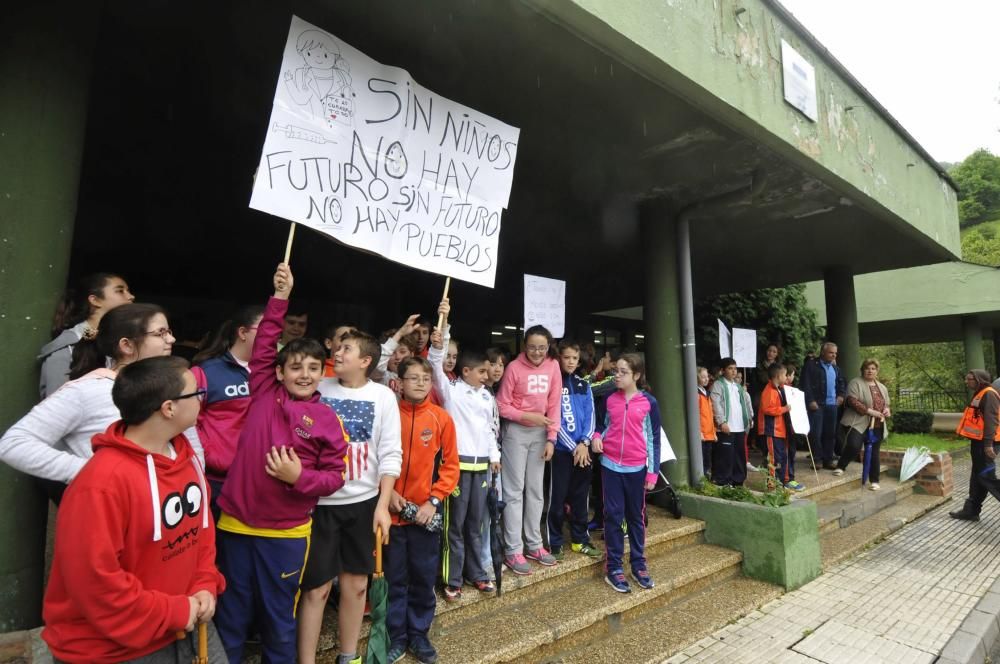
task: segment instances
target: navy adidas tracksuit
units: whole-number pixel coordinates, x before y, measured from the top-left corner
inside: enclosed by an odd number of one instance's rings
[[[573,453],[580,441],[589,445],[595,429],[594,406],[591,387],[584,379],[574,374],[563,373],[563,385],[560,400],[561,421],[551,465],[549,489],[548,534],[550,547],[560,547],[564,544],[563,527],[566,515],[565,504],[570,508],[571,542],[577,544],[588,543],[588,504],[592,475],[592,466],[579,467],[573,464]]]

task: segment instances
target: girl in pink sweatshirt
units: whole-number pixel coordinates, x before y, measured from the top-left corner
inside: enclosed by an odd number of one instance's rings
[[[531,568],[526,557],[546,566],[556,565],[556,560],[543,546],[540,526],[543,508],[543,485],[544,465],[552,456],[560,424],[559,406],[562,386],[561,371],[555,356],[552,334],[543,326],[534,326],[525,331],[524,352],[507,366],[501,386],[496,398],[500,414],[504,419],[501,454],[503,473],[503,495],[506,505],[504,512],[505,563],[516,575],[531,575]]]

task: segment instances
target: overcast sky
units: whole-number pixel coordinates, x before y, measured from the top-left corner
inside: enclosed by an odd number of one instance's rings
[[[980,146],[1000,156],[1000,39],[1000,0],[950,0],[946,2],[918,2],[899,0],[779,0],[938,161],[959,162]]]

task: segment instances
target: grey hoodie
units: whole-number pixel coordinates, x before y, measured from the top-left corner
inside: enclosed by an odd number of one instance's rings
[[[43,346],[36,359],[41,363],[39,382],[40,398],[43,400],[68,381],[72,357],[73,348],[82,338],[87,325],[85,321],[65,330],[54,339]]]

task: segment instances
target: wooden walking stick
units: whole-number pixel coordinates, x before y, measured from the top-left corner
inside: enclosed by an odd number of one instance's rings
[[[198,650],[197,657],[192,660],[192,664],[209,664],[208,656],[207,633],[207,623],[199,623],[198,628]]]
[[[451,280],[450,276],[446,278],[446,281],[442,300],[448,298],[448,296]],[[439,330],[443,333],[444,315],[440,314],[439,316],[437,328]]]

